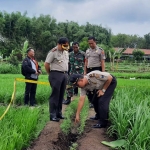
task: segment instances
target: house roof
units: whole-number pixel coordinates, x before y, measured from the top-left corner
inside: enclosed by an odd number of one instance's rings
[[[130,55],[131,55],[134,50],[134,48],[126,48],[126,49],[123,53],[123,54]],[[142,51],[143,51],[145,55],[150,55],[150,49],[138,49]],[[121,48],[115,48],[116,51]]]

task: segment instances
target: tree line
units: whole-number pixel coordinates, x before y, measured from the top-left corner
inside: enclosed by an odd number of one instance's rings
[[[21,49],[22,50],[24,42],[27,40],[29,43],[29,47],[33,47],[36,50],[37,58],[41,60],[44,60],[47,54],[47,52],[57,44],[57,40],[61,37],[67,37],[70,42],[77,41],[81,44],[82,50],[86,50],[87,46],[87,37],[91,36],[95,36],[98,44],[107,45],[108,48],[116,47],[125,48],[129,47],[132,48],[141,48],[150,49],[150,32],[142,37],[137,36],[139,35],[128,35],[124,34],[112,35],[111,29],[102,27],[102,25],[91,24],[88,22],[84,25],[80,25],[76,22],[71,21],[59,22],[54,18],[49,15],[42,15],[42,14],[38,17],[35,16],[31,18],[32,17],[27,16],[27,12],[22,13],[20,12],[15,12],[9,13],[5,12],[0,12],[0,53],[5,57],[10,55],[14,51],[19,54]]]

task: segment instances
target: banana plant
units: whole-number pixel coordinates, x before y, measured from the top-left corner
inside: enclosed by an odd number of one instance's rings
[[[28,47],[28,43],[29,44],[27,40],[24,42],[24,43],[23,47],[21,51],[22,58],[23,60],[26,56],[26,51]]]
[[[117,62],[116,66],[116,70],[118,70],[118,64],[119,60],[122,55],[122,53],[127,49],[123,48],[121,48],[116,51]]]
[[[115,71],[114,70],[114,62],[116,55],[116,51],[112,49],[111,48],[108,52],[110,61],[110,66],[111,70]]]

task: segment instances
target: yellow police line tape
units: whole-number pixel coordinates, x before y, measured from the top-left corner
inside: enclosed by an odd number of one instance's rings
[[[9,109],[15,98],[16,90],[16,81],[25,82],[33,83],[46,85],[50,85],[50,83],[48,82],[44,82],[38,81],[30,80],[19,78],[15,78],[14,83],[14,88],[11,98],[11,100],[5,111],[0,118],[0,120],[2,120],[4,116],[5,116]]]

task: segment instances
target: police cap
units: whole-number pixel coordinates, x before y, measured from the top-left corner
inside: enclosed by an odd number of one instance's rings
[[[76,85],[78,81],[78,80],[83,78],[83,75],[79,74],[72,74],[69,79],[70,82],[74,85]]]

